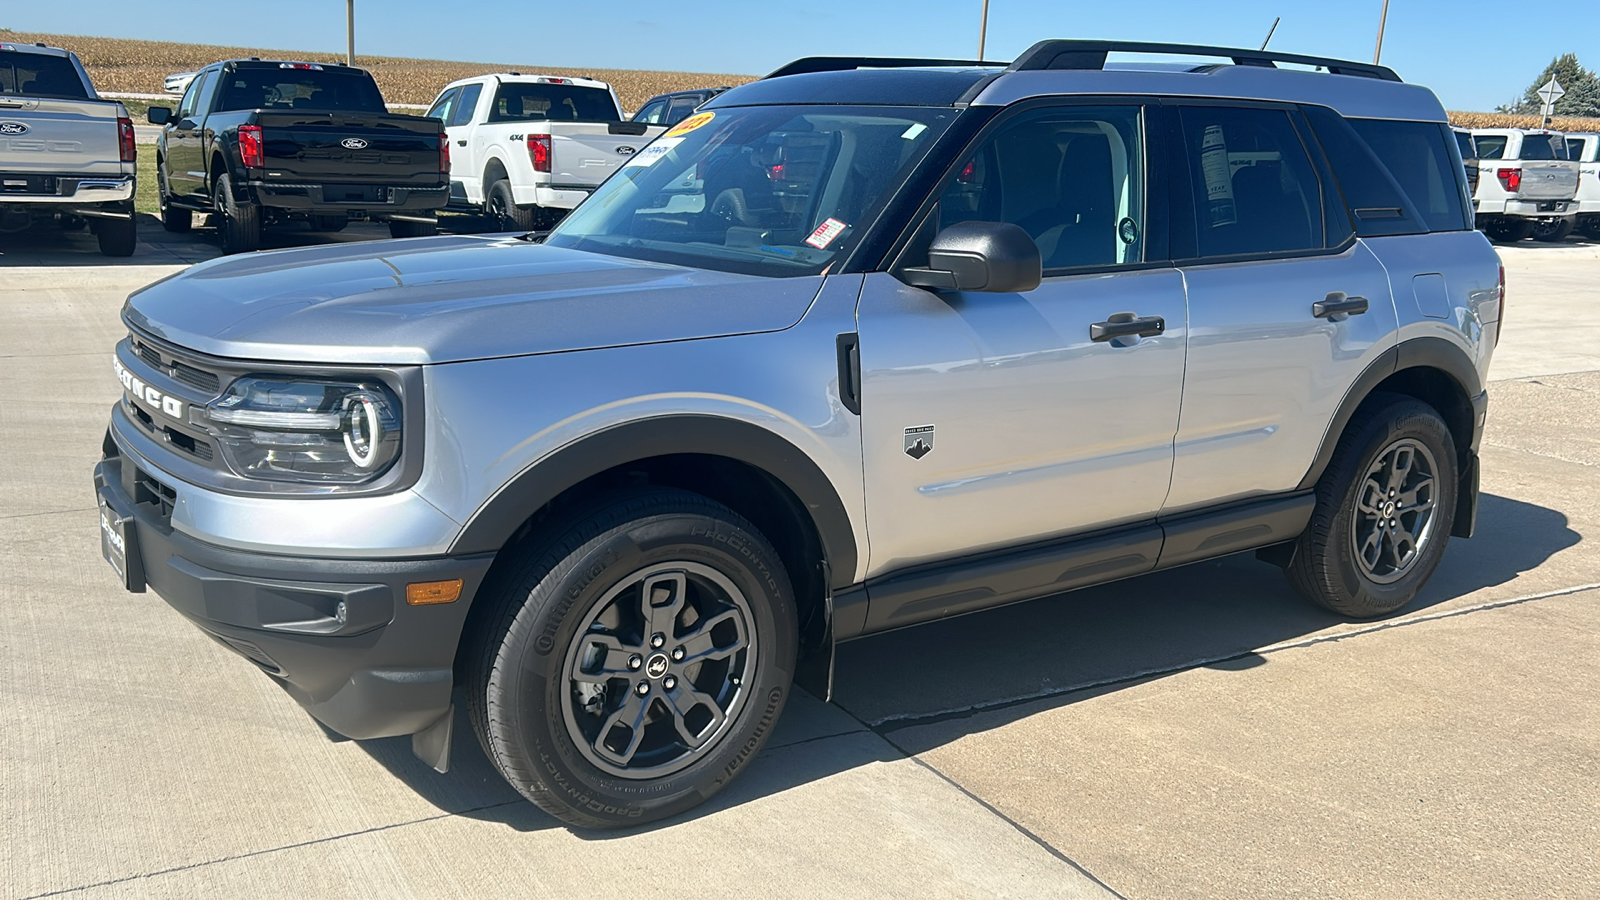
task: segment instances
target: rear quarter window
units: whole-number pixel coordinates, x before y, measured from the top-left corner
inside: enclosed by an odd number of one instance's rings
[[[1437,123],[1378,120],[1353,120],[1352,125],[1386,167],[1411,201],[1430,231],[1470,230],[1472,220],[1466,209],[1464,175],[1447,126]]]

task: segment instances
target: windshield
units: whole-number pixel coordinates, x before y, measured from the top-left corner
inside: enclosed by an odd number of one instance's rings
[[[231,72],[224,72],[222,100],[216,111],[259,109],[268,110],[335,110],[349,112],[387,113],[387,109],[372,77],[366,71],[345,69],[302,68],[305,64],[280,64],[275,66],[241,65]]]
[[[698,113],[678,124],[637,154],[556,228],[545,242],[559,246],[682,265],[771,276],[795,276],[821,274],[866,232],[891,196],[958,114],[955,109],[821,106],[727,108]]]
[[[12,52],[0,57],[0,94],[17,94],[29,96],[62,99],[90,99],[79,73],[68,58],[50,55]]]

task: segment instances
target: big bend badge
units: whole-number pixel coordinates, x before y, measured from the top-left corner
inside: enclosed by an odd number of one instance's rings
[[[910,427],[904,428],[904,452],[914,459],[920,460],[934,449],[935,425],[929,425]]]

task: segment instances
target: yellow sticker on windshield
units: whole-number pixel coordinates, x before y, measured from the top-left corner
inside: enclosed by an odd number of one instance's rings
[[[715,112],[701,112],[687,118],[666,132],[663,137],[673,137],[687,134],[708,124],[715,118]]]

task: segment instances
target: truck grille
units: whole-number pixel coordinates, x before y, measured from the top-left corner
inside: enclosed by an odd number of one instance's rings
[[[208,441],[194,437],[176,429],[157,423],[151,415],[136,405],[124,400],[124,406],[133,421],[143,428],[148,434],[172,447],[176,450],[199,461],[210,463],[214,458],[214,449]]]
[[[220,392],[220,379],[218,375],[193,366],[145,342],[137,337],[132,337],[132,345],[136,354],[148,364],[157,369],[165,372],[175,380],[196,389],[213,395]]]

